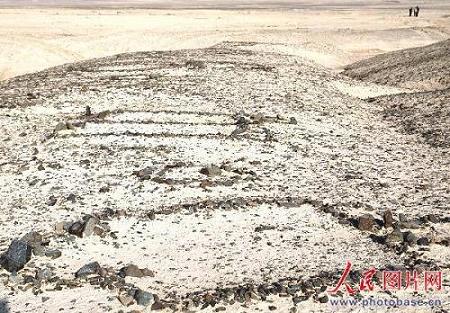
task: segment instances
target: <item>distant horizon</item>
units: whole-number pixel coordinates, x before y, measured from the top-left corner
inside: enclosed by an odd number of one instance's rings
[[[326,7],[376,7],[393,8],[417,5],[437,7],[450,7],[450,0],[418,0],[414,1],[402,0],[320,0],[316,1],[312,0],[211,0],[113,0],[75,0],[0,0],[0,7],[60,7],[102,8],[126,8],[171,9],[241,9],[288,8],[292,9],[301,8]]]

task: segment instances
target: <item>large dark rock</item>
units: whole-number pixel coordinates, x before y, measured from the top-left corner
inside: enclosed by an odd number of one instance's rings
[[[75,275],[77,278],[86,276],[96,274],[99,272],[101,267],[100,266],[98,262],[92,262],[85,265],[76,272]]]
[[[142,290],[138,289],[135,294],[134,297],[138,305],[147,306],[152,305],[155,301],[153,294]]]
[[[16,272],[22,269],[31,258],[32,250],[32,246],[26,242],[22,240],[14,239],[8,249],[2,257],[1,264],[7,271],[12,272]]]

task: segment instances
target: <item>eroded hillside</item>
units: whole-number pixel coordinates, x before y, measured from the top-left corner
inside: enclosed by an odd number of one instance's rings
[[[346,67],[345,68],[344,74],[360,80],[381,84],[401,87],[423,91],[430,91],[438,89],[444,89],[450,87],[450,39],[426,46],[396,51],[376,56],[372,58],[355,63]]]

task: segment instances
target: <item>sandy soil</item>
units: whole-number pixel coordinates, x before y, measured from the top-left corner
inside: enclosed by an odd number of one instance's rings
[[[407,10],[398,4],[389,8],[377,7],[364,10],[359,6],[332,9],[303,6],[298,9],[257,10],[253,9],[219,10],[159,10],[143,9],[139,10],[119,9],[56,9],[46,8],[24,9],[18,8],[0,9],[0,79],[44,69],[55,65],[125,52],[201,48],[208,47],[226,40],[235,41],[256,41],[281,44],[279,50],[284,53],[306,57],[322,65],[335,68],[384,52],[428,44],[448,38],[450,32],[449,1],[428,2],[419,19],[406,17]]]

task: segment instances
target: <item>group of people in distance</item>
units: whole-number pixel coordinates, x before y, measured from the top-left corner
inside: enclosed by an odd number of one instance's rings
[[[419,16],[419,12],[420,10],[419,6],[414,7],[416,8],[410,7],[409,10],[409,16],[411,17],[414,12],[414,17],[418,17]]]

